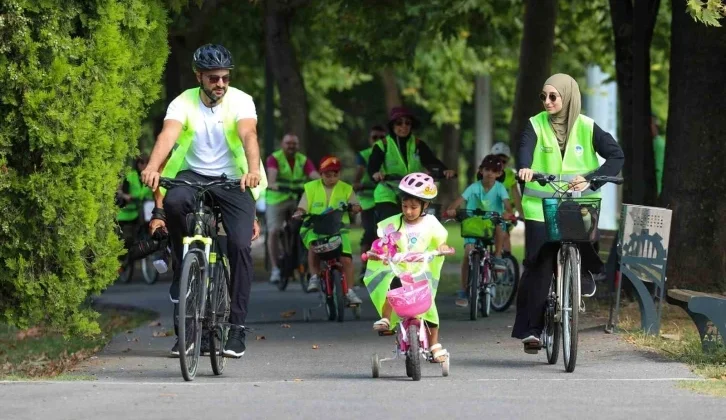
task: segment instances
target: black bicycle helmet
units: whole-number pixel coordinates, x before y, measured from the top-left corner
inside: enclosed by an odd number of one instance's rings
[[[233,69],[234,67],[231,53],[224,46],[217,44],[207,44],[200,47],[194,52],[192,66],[194,71],[225,69]]]

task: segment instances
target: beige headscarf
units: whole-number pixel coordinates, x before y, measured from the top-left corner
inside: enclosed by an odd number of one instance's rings
[[[560,149],[564,150],[572,128],[581,111],[581,97],[579,87],[576,81],[570,75],[558,73],[547,79],[544,85],[549,85],[555,88],[562,98],[562,109],[556,114],[549,115],[549,121],[556,135]]]

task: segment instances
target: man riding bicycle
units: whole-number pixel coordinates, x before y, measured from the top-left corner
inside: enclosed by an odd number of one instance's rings
[[[398,181],[392,187],[381,181],[387,176],[403,178],[406,174],[431,170],[441,170],[447,179],[455,176],[455,171],[447,169],[445,165],[436,157],[427,144],[413,135],[413,129],[418,127],[419,122],[406,107],[394,107],[390,113],[388,125],[389,133],[385,138],[375,143],[368,162],[367,172],[374,181],[379,182],[374,191],[376,222],[379,222],[387,218],[400,213],[396,189]]]
[[[270,257],[271,269],[270,282],[274,284],[280,282],[281,272],[278,266],[279,250],[279,234],[283,224],[297,209],[299,195],[289,191],[279,191],[278,188],[302,190],[305,183],[309,180],[319,179],[320,176],[311,160],[298,151],[299,147],[299,140],[296,135],[288,133],[282,139],[281,148],[270,155],[266,161],[266,167],[269,183],[266,193],[266,201],[267,207],[266,214],[268,249],[268,253]]]
[[[162,130],[158,137],[146,169],[142,173],[142,181],[156,191],[160,176],[198,182],[207,182],[225,175],[230,178],[240,178],[240,189],[227,190],[212,187],[209,192],[221,209],[223,226],[227,236],[227,244],[231,275],[229,289],[231,304],[229,321],[232,325],[224,351],[226,357],[241,357],[246,350],[244,327],[253,275],[251,240],[260,233],[255,216],[255,201],[268,182],[261,164],[256,128],[257,119],[255,106],[251,96],[229,85],[230,71],[234,67],[231,53],[222,45],[208,44],[197,49],[193,56],[192,66],[200,86],[185,91],[170,103]],[[154,208],[151,229],[168,226],[173,253],[175,271],[170,291],[170,299],[176,304],[179,298],[180,263],[182,259],[182,237],[190,233],[187,228],[187,215],[193,211],[195,190],[189,187],[179,187],[169,191],[163,199],[163,208]],[[178,339],[172,350],[172,355],[179,355]],[[170,152],[173,152],[159,174],[162,164]]]

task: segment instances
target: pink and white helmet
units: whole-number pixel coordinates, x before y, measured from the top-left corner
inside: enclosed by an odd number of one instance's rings
[[[432,177],[424,173],[417,172],[406,175],[401,181],[398,188],[402,192],[426,201],[431,201],[437,196],[438,190]]]

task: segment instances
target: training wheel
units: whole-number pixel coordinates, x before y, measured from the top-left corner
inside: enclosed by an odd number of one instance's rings
[[[309,322],[311,318],[311,310],[309,309],[307,309],[303,311],[303,316],[304,322]]]
[[[361,318],[361,310],[360,305],[356,305],[352,307],[352,310],[354,317],[356,320],[360,320]]]
[[[378,355],[373,353],[372,358],[372,376],[373,378],[377,378],[379,377],[380,367],[380,360]]]
[[[441,363],[442,372],[442,376],[445,377],[449,376],[450,370],[450,355],[448,355],[445,361]]]

